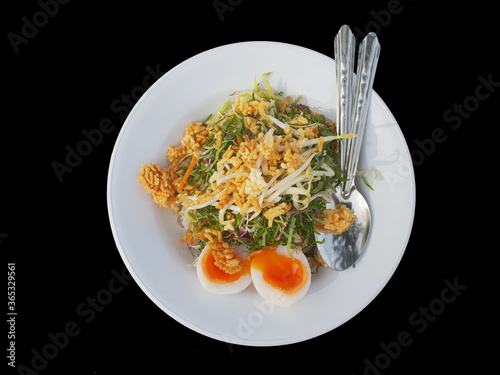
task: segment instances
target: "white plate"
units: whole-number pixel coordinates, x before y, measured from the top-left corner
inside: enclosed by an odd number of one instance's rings
[[[202,121],[222,104],[233,91],[252,87],[254,77],[270,71],[269,79],[272,87],[294,97],[303,94],[303,103],[334,120],[336,96],[334,60],[317,52],[293,45],[270,42],[248,42],[219,47],[197,55],[180,64],[161,77],[140,99],[125,122],[117,139],[109,167],[107,198],[110,221],[117,247],[130,273],[148,297],[170,316],[187,327],[206,336],[231,343],[258,346],[280,345],[303,341],[330,331],[352,318],[377,296],[393,274],[405,250],[412,226],[415,206],[415,181],[409,152],[401,131],[391,113],[378,95],[374,93],[359,168],[377,167],[384,179],[373,184],[374,192],[357,183],[372,209],[372,230],[363,255],[354,268],[341,272],[324,269],[314,275],[309,292],[301,301],[289,308],[271,306],[263,301],[252,286],[237,295],[216,295],[205,291],[198,281],[195,268],[189,265],[194,260],[183,244],[178,243],[185,233],[176,225],[176,214],[155,204],[137,180],[141,165],[149,161],[167,167],[166,153],[168,146],[179,144],[189,121]]]

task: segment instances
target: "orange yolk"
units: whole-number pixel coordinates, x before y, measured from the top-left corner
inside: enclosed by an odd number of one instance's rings
[[[308,277],[308,273],[306,267],[299,260],[288,257],[284,255],[278,254],[274,248],[260,250],[259,252],[252,256],[252,268],[260,270],[263,274],[264,280],[274,288],[286,294],[290,295],[297,292],[306,284]]]
[[[239,279],[243,275],[249,273],[249,264],[247,261],[243,261],[243,269],[239,272],[232,274],[227,273],[216,265],[215,264],[215,259],[211,251],[207,251],[204,255],[202,259],[202,267],[204,274],[208,281],[219,284],[233,282]]]

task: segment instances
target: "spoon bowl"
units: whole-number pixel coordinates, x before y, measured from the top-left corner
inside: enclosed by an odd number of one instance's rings
[[[324,242],[317,245],[320,254],[324,262],[331,268],[338,271],[344,270],[352,266],[357,261],[363,250],[369,234],[371,225],[371,213],[367,201],[354,185],[348,193],[343,192],[334,196],[329,204],[327,204],[327,209],[334,209],[338,205],[344,205],[355,212],[357,218],[346,232],[339,234],[320,234],[316,236],[316,240]]]

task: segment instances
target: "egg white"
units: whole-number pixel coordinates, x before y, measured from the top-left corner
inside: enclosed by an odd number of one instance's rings
[[[251,267],[251,276],[254,286],[261,297],[270,302],[276,305],[288,307],[296,303],[305,296],[310,286],[311,280],[311,272],[309,263],[302,251],[292,252],[293,258],[299,260],[306,268],[308,277],[305,285],[300,290],[293,294],[286,294],[274,288],[264,280],[263,273],[261,270]],[[281,246],[276,249],[277,254],[283,255],[290,257],[286,247]]]
[[[206,246],[200,254],[196,263],[197,275],[199,280],[201,284],[207,291],[218,294],[233,294],[238,293],[244,290],[252,281],[250,273],[242,275],[239,279],[232,282],[223,283],[221,284],[212,282],[207,279],[204,272],[201,261],[203,257],[208,250],[208,246]]]

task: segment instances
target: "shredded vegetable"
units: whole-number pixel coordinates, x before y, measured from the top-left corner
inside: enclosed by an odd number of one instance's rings
[[[283,245],[289,248],[300,248],[309,259],[313,258],[317,243],[314,235],[323,222],[327,203],[345,176],[338,166],[337,143],[354,134],[337,135],[335,123],[299,102],[303,97],[292,98],[272,89],[267,73],[254,80],[253,88],[236,92],[202,123],[190,123],[179,146],[170,146],[167,156],[172,165],[157,173],[161,187],[158,194],[170,203],[171,208],[186,219],[186,234],[180,241],[188,241],[190,248],[202,250],[208,242],[215,238],[232,246],[243,246],[250,252],[266,247]],[[148,191],[154,191],[153,178],[139,177],[139,181],[149,181]]]
[[[184,176],[180,182],[178,187],[177,190],[179,193],[183,190],[182,189],[187,181],[188,178],[194,167],[196,161],[196,157],[193,153],[191,162]]]

